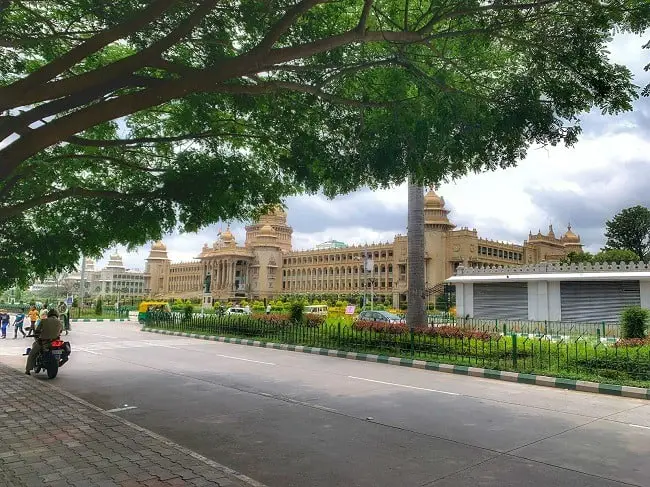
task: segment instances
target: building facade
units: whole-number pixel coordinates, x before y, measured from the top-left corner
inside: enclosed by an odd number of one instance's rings
[[[545,263],[531,265],[481,268],[483,269],[458,267],[456,275],[447,280],[456,286],[456,309],[458,316],[489,320],[528,320],[540,322],[557,322],[618,323],[622,312],[626,307],[635,306],[650,308],[650,267],[643,263],[617,264],[572,264]]]
[[[122,258],[119,254],[111,254],[106,267],[97,270],[92,259],[85,258],[84,283],[85,296],[107,296],[142,297],[148,295],[145,286],[145,274],[139,270],[128,269],[124,266]],[[65,291],[75,295],[80,292],[80,285],[81,277],[80,273],[75,273],[65,277]]]
[[[204,298],[205,304],[222,301],[272,298],[281,294],[334,294],[343,295],[372,293],[392,301],[394,307],[405,301],[408,287],[407,270],[407,236],[397,235],[392,242],[352,246],[333,240],[310,250],[292,251],[292,229],[287,223],[287,215],[281,208],[277,208],[247,227],[244,245],[238,245],[229,228],[211,245],[205,244],[194,262],[187,263],[171,263],[163,242],[155,242],[147,259],[144,277],[144,290],[152,297]],[[520,245],[480,238],[476,229],[456,228],[449,218],[444,199],[431,190],[424,197],[426,287],[433,289],[455,273],[457,267],[474,268],[497,265],[520,265],[559,261],[571,252],[583,252],[580,238],[569,228],[563,235],[557,236],[551,225],[547,234],[532,234]]]

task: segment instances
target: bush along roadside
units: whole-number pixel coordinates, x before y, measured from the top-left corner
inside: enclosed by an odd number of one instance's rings
[[[194,316],[188,320],[175,316],[150,317],[145,326],[165,330],[237,338],[246,338],[260,341],[425,360],[429,361],[582,380],[645,387],[650,387],[650,346],[647,342],[628,344],[624,342],[608,345],[598,340],[582,337],[575,339],[552,341],[543,336],[534,338],[499,334],[450,326],[410,329],[401,323],[392,324],[358,321],[351,326],[324,323],[321,317],[304,316],[301,322],[293,322],[289,314],[282,320],[279,315],[259,315],[240,317],[213,316]]]

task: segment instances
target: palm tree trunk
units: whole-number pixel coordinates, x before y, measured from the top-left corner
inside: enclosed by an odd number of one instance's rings
[[[407,235],[408,239],[407,262],[408,269],[407,316],[407,324],[411,327],[427,327],[424,293],[425,289],[425,253],[424,230],[424,192],[421,186],[413,183],[409,177],[408,188],[408,222]]]

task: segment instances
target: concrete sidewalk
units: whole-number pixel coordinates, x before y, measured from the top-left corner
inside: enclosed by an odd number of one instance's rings
[[[41,378],[28,376],[0,364],[0,486],[103,486],[110,487],[163,486],[213,486],[264,487],[260,483],[171,442],[164,438],[90,404],[57,388]]]

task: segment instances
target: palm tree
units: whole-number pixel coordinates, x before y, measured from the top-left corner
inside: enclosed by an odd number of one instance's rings
[[[424,188],[416,183],[409,177],[408,184],[408,225],[407,229],[408,245],[407,253],[408,279],[407,304],[407,324],[411,327],[427,327],[427,320],[424,295],[425,287],[425,252],[424,229]]]

